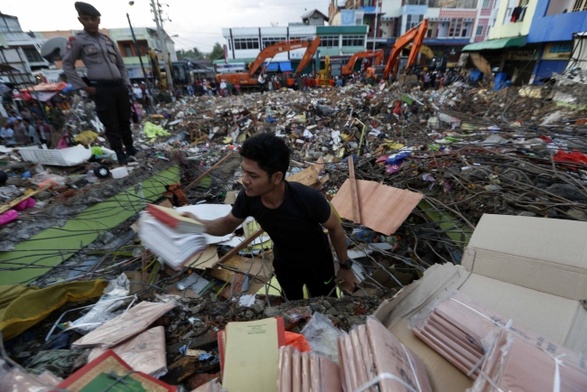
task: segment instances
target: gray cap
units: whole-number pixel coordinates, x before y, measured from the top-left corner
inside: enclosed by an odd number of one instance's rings
[[[83,2],[75,2],[74,6],[80,16],[82,15],[86,15],[90,16],[99,17],[101,16],[100,12],[93,6],[87,3]]]

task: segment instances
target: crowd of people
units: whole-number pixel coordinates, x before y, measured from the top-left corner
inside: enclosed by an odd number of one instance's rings
[[[33,101],[19,101],[19,104],[14,103],[7,105],[7,117],[0,117],[0,144],[10,147],[37,145],[44,145],[48,148],[55,147],[61,135],[61,130],[65,124],[65,118],[63,111],[68,105],[66,101],[50,102],[43,104]]]

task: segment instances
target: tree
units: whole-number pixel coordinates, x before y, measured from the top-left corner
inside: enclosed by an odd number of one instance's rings
[[[218,43],[215,43],[214,47],[213,47],[212,51],[209,56],[210,59],[213,60],[223,59],[224,57],[224,50],[222,46]]]
[[[191,49],[187,51],[186,51],[182,49],[181,50],[177,50],[176,53],[178,60],[181,60],[186,58],[191,59],[201,59],[205,57],[203,53],[199,51],[197,47],[195,47]]]

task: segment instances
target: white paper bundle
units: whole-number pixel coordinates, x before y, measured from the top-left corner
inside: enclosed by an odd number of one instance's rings
[[[175,270],[180,270],[191,257],[205,249],[207,245],[206,237],[202,234],[182,233],[168,226],[151,215],[147,211],[141,212],[139,227],[139,233],[143,246],[154,253],[165,263]]]

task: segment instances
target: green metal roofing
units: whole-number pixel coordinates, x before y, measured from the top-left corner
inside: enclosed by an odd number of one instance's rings
[[[527,36],[521,36],[517,37],[490,40],[474,43],[464,46],[462,50],[464,52],[478,51],[487,50],[495,50],[512,47],[522,47],[526,45],[526,40]]]
[[[360,25],[358,26],[316,26],[316,34],[320,36],[328,35],[343,34],[366,34],[368,26],[366,25]]]
[[[237,59],[227,59],[227,61],[229,64],[238,63],[249,63],[255,61],[256,58],[241,58]],[[220,59],[216,60],[213,60],[212,63],[214,65],[219,64],[223,64],[226,62],[225,59]]]

